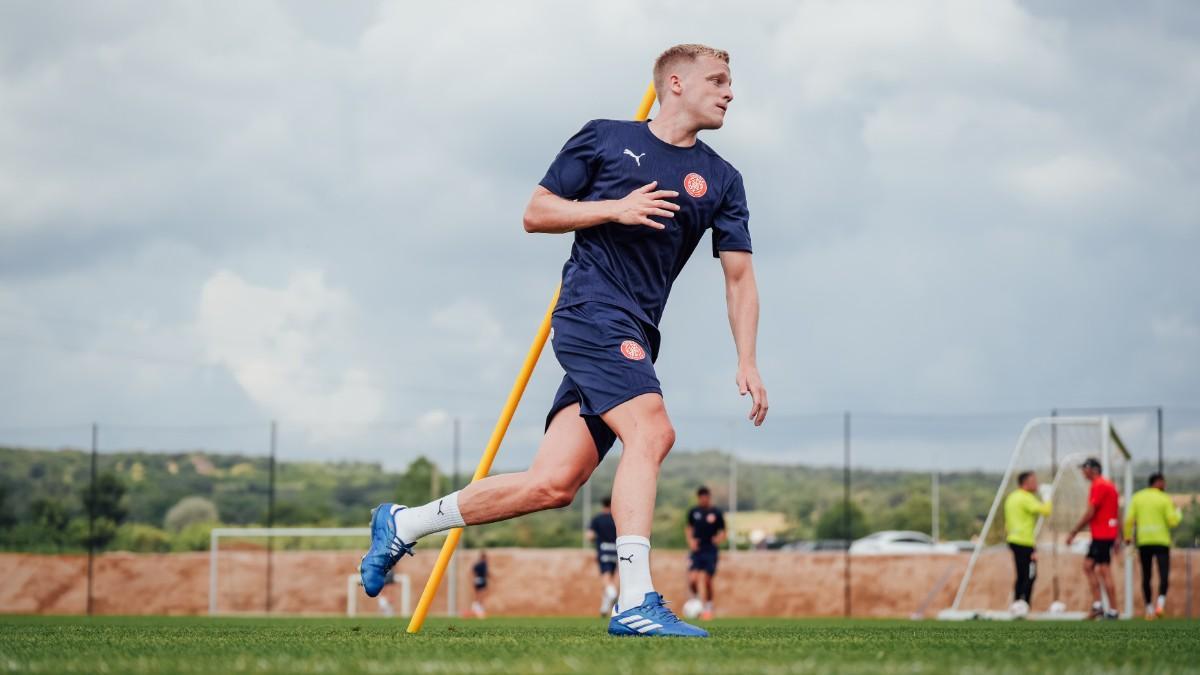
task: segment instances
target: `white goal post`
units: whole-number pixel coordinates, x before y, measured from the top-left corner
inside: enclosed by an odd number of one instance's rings
[[[218,558],[220,551],[220,539],[225,538],[250,538],[345,537],[370,538],[370,528],[362,527],[351,528],[289,527],[257,528],[213,528],[210,537],[210,574],[209,597],[209,614],[214,616],[220,613],[218,602]],[[339,576],[333,583],[343,584],[345,577]],[[406,587],[407,577],[402,582],[402,592]],[[402,601],[406,611],[407,603]]]
[[[357,617],[357,600],[361,592],[362,584],[361,575],[357,574],[347,575],[346,602],[346,616],[352,618]],[[400,608],[398,616],[404,617],[411,616],[411,584],[410,577],[405,574],[392,576],[394,582],[400,585]],[[381,601],[385,601],[384,595],[379,595]]]
[[[1050,551],[1054,603],[1050,612],[1028,614],[1030,618],[1062,619],[1083,617],[1083,613],[1065,611],[1059,600],[1059,550],[1065,543],[1066,533],[1086,510],[1086,485],[1079,473],[1079,464],[1088,457],[1096,457],[1101,461],[1103,475],[1114,482],[1122,496],[1120,520],[1133,494],[1132,456],[1107,416],[1083,417],[1054,417],[1033,418],[1024,428],[1018,440],[977,540],[951,606],[939,614],[939,618],[953,620],[980,618],[1008,619],[1007,606],[995,607],[996,592],[986,593],[991,599],[975,602],[984,606],[970,606],[965,601],[969,587],[974,589],[973,596],[979,598],[981,581],[972,587],[976,567],[1006,496],[1015,488],[1015,476],[1022,471],[1033,471],[1050,490],[1049,498],[1055,504],[1050,518],[1039,518],[1035,532],[1036,548]],[[1133,612],[1133,565],[1127,554],[1124,563],[1123,617],[1131,617]]]

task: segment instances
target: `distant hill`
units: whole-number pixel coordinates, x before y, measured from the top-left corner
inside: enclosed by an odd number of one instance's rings
[[[89,492],[90,455],[83,451],[0,448],[0,550],[77,550],[86,545],[88,504],[97,514],[99,524],[91,536],[101,548],[139,550],[189,550],[206,548],[212,523],[190,523],[179,532],[166,529],[167,512],[187,496],[211,500],[220,523],[233,526],[266,524],[268,499],[268,467],[266,457],[193,451],[168,453],[146,452],[105,453],[98,456],[98,489]],[[452,481],[424,457],[400,472],[388,472],[375,462],[279,462],[276,468],[275,525],[365,526],[370,508],[383,501],[423,502],[452,488]],[[787,527],[780,535],[791,540],[841,537],[842,469],[738,461],[738,509],[783,513]],[[855,470],[852,474],[852,535],[858,536],[877,529],[931,530],[930,476],[923,472]],[[683,547],[683,517],[699,484],[708,484],[719,507],[728,505],[730,456],[720,451],[672,452],[662,471],[654,527],[656,546]],[[469,544],[491,546],[580,546],[583,502],[578,498],[571,507],[468,530]],[[951,472],[940,475],[940,528],[943,539],[965,539],[977,532],[993,498],[1000,474],[984,472]],[[1167,467],[1173,493],[1200,493],[1200,462],[1173,463]],[[592,513],[609,490],[617,464],[615,458],[601,465],[592,480]],[[1193,504],[1177,539],[1191,542],[1200,532],[1200,509]],[[1138,466],[1139,486],[1150,466]]]

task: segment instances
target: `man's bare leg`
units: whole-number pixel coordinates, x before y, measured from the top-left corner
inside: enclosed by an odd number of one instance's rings
[[[656,497],[659,469],[674,443],[675,434],[661,396],[657,394],[643,394],[617,406],[601,416],[621,440],[623,447],[621,459],[615,475],[612,493],[612,511],[617,530],[618,563],[620,567],[620,588],[618,611],[642,604],[645,594],[654,591],[649,568],[649,543]]]
[[[533,512],[569,505],[580,487],[585,483],[598,464],[598,452],[585,422],[579,415],[579,405],[575,404],[563,409],[554,417],[544,436],[531,466],[527,471],[490,476],[470,484],[462,490],[423,506],[396,512],[395,519],[397,536],[408,543],[458,525],[457,521],[448,524],[440,513],[451,511],[459,515],[463,525],[475,525],[505,520]]]
[[[1117,606],[1117,602],[1115,585],[1111,571],[1111,566],[1107,564],[1096,565],[1096,572],[1099,579],[1099,583],[1102,583],[1106,594],[1110,611],[1115,611]]]

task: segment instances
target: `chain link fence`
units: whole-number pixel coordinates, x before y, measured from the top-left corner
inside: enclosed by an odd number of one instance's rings
[[[441,414],[389,424],[325,426],[317,421],[190,426],[110,424],[0,429],[0,555],[13,587],[0,611],[77,613],[198,613],[214,595],[222,613],[340,613],[366,542],[362,533],[374,504],[391,501],[419,504],[467,484],[494,422]],[[1038,415],[1108,415],[1133,455],[1136,488],[1161,469],[1184,517],[1176,531],[1170,607],[1175,615],[1196,616],[1195,583],[1200,532],[1200,410],[1151,408],[1069,409],[981,415],[892,415],[861,413],[775,415],[757,430],[741,417],[677,416],[678,445],[662,467],[652,536],[668,590],[685,595],[685,516],[700,485],[710,487],[714,504],[725,511],[729,535],[720,565],[729,585],[770,583],[769,600],[739,610],[753,615],[933,616],[950,601],[1023,425]],[[595,575],[585,529],[611,488],[620,453],[619,442],[570,506],[467,530],[458,560],[433,610],[458,615],[470,608],[472,569],[482,550],[558,550],[539,565],[568,565],[575,575]],[[519,418],[506,438],[493,472],[523,470],[540,442],[542,420]],[[1075,559],[1063,559],[1041,573],[1043,593],[1074,597],[1083,591]],[[994,561],[984,566],[997,588],[1011,583],[1011,566],[1000,534],[983,543]],[[329,537],[236,534],[237,527],[355,529]],[[418,559],[406,568],[416,595],[441,540],[422,541]],[[496,572],[534,584],[518,563],[501,556]],[[223,531],[218,555],[210,555],[214,527]]]

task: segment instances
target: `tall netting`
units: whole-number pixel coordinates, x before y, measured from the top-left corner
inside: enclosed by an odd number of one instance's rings
[[[1019,487],[1019,477],[1029,471],[1037,476],[1038,498],[1052,501],[1052,514],[1038,518],[1035,530],[1036,561],[1033,566],[1035,577],[1029,611],[1036,616],[1074,618],[1089,607],[1091,597],[1084,577],[1078,571],[1091,539],[1087,528],[1068,546],[1068,535],[1086,513],[1091,486],[1081,473],[1081,464],[1090,457],[1100,461],[1105,476],[1114,482],[1124,504],[1131,494],[1132,468],[1128,450],[1107,417],[1049,417],[1032,420],[1022,432],[997,490],[985,522],[975,538],[975,546],[951,608],[942,618],[962,618],[981,615],[1005,619],[1014,599],[1014,558],[1006,543],[1005,500]],[[1111,563],[1119,597],[1107,599],[1113,608],[1128,610],[1129,579],[1123,558],[1117,554]]]

